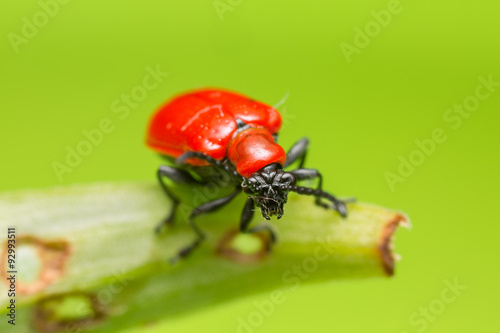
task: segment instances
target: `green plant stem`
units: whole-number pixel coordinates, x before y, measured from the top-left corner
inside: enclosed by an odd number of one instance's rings
[[[394,258],[391,248],[391,237],[397,225],[406,221],[403,214],[369,204],[355,203],[348,205],[349,216],[343,220],[336,212],[315,206],[312,198],[292,194],[286,206],[285,216],[279,221],[271,221],[271,225],[277,232],[279,239],[269,255],[265,250],[267,242],[265,233],[257,235],[237,235],[239,217],[245,198],[241,196],[228,206],[215,213],[198,218],[199,226],[207,232],[208,238],[191,256],[173,266],[168,264],[168,259],[195,237],[183,219],[188,207],[181,207],[175,227],[165,229],[160,237],[153,233],[154,226],[168,213],[170,203],[155,183],[128,182],[65,186],[49,189],[11,192],[0,195],[0,222],[4,231],[9,226],[16,226],[18,252],[24,253],[17,262],[20,294],[16,297],[18,310],[34,320],[40,331],[66,329],[75,322],[75,312],[58,318],[57,314],[69,312],[49,309],[47,304],[77,304],[79,296],[84,304],[80,308],[81,320],[75,324],[100,332],[110,332],[185,312],[244,295],[272,290],[285,293],[296,289],[304,283],[341,279],[389,276],[393,274]],[[6,284],[0,284],[0,303],[3,310],[8,301]],[[254,225],[264,221],[256,211]],[[74,298],[70,301],[62,302],[66,294]],[[189,203],[191,193],[183,193]]]

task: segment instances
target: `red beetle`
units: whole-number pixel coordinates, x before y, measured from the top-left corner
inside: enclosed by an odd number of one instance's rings
[[[255,206],[259,207],[264,218],[268,220],[276,214],[278,219],[282,217],[287,197],[289,191],[315,196],[317,205],[337,210],[342,216],[347,216],[345,202],[322,190],[322,175],[315,169],[303,168],[305,158],[309,142],[307,138],[300,139],[286,154],[282,147],[276,143],[282,120],[277,110],[272,107],[240,94],[219,89],[204,89],[186,93],[176,97],[165,104],[151,118],[146,142],[148,146],[176,163],[177,167],[161,165],[157,173],[158,179],[164,191],[173,202],[171,213],[157,226],[157,232],[166,224],[172,224],[179,200],[162,179],[166,177],[177,183],[190,184],[217,185],[225,187],[234,187],[234,191],[229,195],[203,204],[193,209],[189,217],[189,222],[197,237],[192,243],[180,250],[175,260],[186,256],[203,241],[205,235],[194,222],[194,217],[216,210],[228,203],[243,190],[248,196],[240,221],[240,231],[245,232],[254,232],[262,229],[269,231],[273,243],[276,238],[273,230],[264,224],[249,229],[249,224],[253,216]],[[318,178],[319,182],[316,189],[297,186],[295,181]],[[285,173],[283,169],[299,159],[299,168]],[[328,199],[331,203],[322,202],[321,198]]]

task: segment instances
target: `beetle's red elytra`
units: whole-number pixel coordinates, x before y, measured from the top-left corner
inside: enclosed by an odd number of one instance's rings
[[[240,232],[268,231],[273,242],[277,239],[272,229],[264,224],[249,228],[255,206],[260,208],[263,217],[268,220],[276,214],[278,219],[284,214],[284,205],[287,201],[288,192],[314,196],[316,205],[336,210],[344,217],[347,213],[345,202],[322,190],[322,177],[318,170],[303,167],[309,142],[308,138],[302,138],[287,153],[277,142],[278,135],[282,122],[281,116],[277,110],[270,106],[238,93],[220,89],[201,89],[182,94],[170,100],[156,111],[151,118],[145,143],[152,149],[167,158],[174,165],[161,165],[157,172],[158,179],[165,193],[173,202],[172,212],[155,229],[159,232],[164,225],[173,223],[179,200],[163,179],[168,178],[176,183],[187,184],[209,184],[223,172],[231,180],[223,185],[235,188],[229,195],[203,204],[193,209],[189,218],[189,222],[197,238],[190,244],[179,251],[172,261],[185,257],[201,244],[206,234],[198,227],[194,220],[196,216],[214,211],[229,203],[234,197],[243,191],[248,197],[240,221]],[[320,181],[315,189],[296,185],[297,181],[316,178]],[[283,170],[296,161],[300,162],[298,168],[287,172]],[[325,198],[329,203],[320,200]]]
[[[213,90],[200,90],[179,96],[170,101],[158,110],[151,120],[147,140],[148,146],[157,151],[168,156],[177,157],[187,151],[193,151],[202,152],[208,156],[219,160],[226,157],[229,145],[237,129],[237,118],[254,128],[262,128],[268,131],[267,133],[274,134],[278,133],[282,122],[280,114],[273,108],[238,94],[215,89]],[[192,160],[190,164],[198,164]]]

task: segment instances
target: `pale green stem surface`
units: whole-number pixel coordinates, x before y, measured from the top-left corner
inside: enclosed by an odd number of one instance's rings
[[[304,283],[392,275],[394,262],[390,238],[398,224],[406,223],[405,216],[397,212],[369,204],[357,203],[348,205],[349,218],[341,219],[336,212],[315,206],[312,198],[292,194],[286,206],[285,216],[279,221],[272,219],[271,224],[280,238],[269,255],[265,250],[265,235],[239,235],[235,233],[245,199],[243,195],[221,210],[198,219],[200,227],[207,232],[208,240],[188,258],[171,267],[167,260],[195,237],[183,219],[192,205],[182,206],[175,226],[166,230],[159,237],[153,233],[154,226],[168,213],[170,203],[155,183],[127,182],[65,186],[50,189],[9,192],[0,195],[0,218],[1,232],[7,235],[7,227],[15,226],[17,239],[17,292],[16,296],[17,316],[16,328],[26,332],[58,330],[68,331],[77,326],[97,332],[111,332],[152,322],[170,316],[187,312],[244,295],[273,291],[287,293]],[[185,194],[187,202],[194,203],[191,196],[220,197],[222,193],[204,193],[202,187]],[[8,285],[0,282],[0,303],[3,318],[8,301]],[[264,223],[264,219],[256,212],[253,224]],[[6,253],[2,252],[2,275],[6,270]],[[297,274],[296,266],[305,274]],[[5,235],[0,241],[4,245]]]

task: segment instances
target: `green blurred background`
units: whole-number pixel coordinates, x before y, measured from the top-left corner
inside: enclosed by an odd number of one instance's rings
[[[397,250],[403,257],[392,278],[304,286],[292,294],[255,332],[498,332],[498,275],[499,233],[498,220],[500,85],[478,88],[481,77],[500,83],[499,4],[492,1],[354,1],[279,1],[249,0],[117,1],[75,0],[47,8],[53,16],[39,14],[43,6],[34,1],[3,1],[0,6],[1,63],[0,190],[49,187],[54,185],[119,180],[154,180],[154,172],[161,159],[143,146],[145,128],[150,112],[172,95],[195,87],[216,86],[239,91],[273,105],[289,94],[281,108],[285,120],[280,139],[285,148],[306,135],[312,142],[307,164],[324,172],[326,188],[339,195],[352,196],[406,212],[411,217],[414,228],[397,232]],[[253,301],[265,299],[267,294],[244,298],[169,320],[164,327],[171,332],[236,332],[238,318],[254,311]],[[82,131],[93,129],[106,117],[112,121],[113,130],[75,167],[58,178],[53,168],[53,162],[65,163],[67,146],[75,149],[85,137]],[[115,112],[117,106],[123,107],[122,95],[139,94],[149,67],[170,74],[126,111]],[[426,141],[438,127],[447,135],[427,156],[420,152],[415,140]],[[402,158],[419,164],[395,180]],[[475,111],[452,114],[448,109],[465,102]],[[456,281],[467,289],[458,291],[452,301],[448,284]],[[483,98],[476,106],[474,96],[478,90]],[[388,184],[388,171],[395,183]]]

